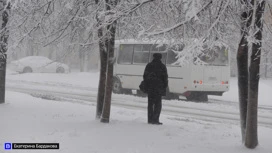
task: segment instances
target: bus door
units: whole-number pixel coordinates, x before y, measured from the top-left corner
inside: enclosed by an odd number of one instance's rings
[[[133,53],[134,45],[135,44],[120,44],[119,46],[117,58],[117,63],[114,69],[114,75],[117,76],[120,81],[122,88],[126,88],[131,89],[135,88],[141,77],[143,72],[141,70],[142,68],[139,69],[137,66],[133,65],[133,57],[134,51]],[[135,79],[137,80],[135,84]]]

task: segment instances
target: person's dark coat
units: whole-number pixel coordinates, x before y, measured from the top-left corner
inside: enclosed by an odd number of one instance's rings
[[[161,96],[165,96],[166,94],[166,89],[168,86],[168,78],[167,69],[165,65],[161,62],[161,54],[154,54],[152,62],[148,63],[144,71],[144,75],[143,77],[145,82],[147,86],[147,93],[150,94],[150,93],[157,94]]]

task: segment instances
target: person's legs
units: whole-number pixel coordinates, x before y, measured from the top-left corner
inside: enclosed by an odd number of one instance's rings
[[[154,102],[155,98],[154,100],[154,95],[152,94],[148,94],[148,123],[153,123],[154,109]]]
[[[162,97],[160,95],[156,95],[156,99],[154,100],[156,100],[154,106],[154,113],[153,117],[154,123],[159,124],[163,124],[159,122],[159,119],[162,107]]]

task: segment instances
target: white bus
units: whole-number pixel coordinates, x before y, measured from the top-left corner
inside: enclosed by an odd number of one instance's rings
[[[179,96],[183,96],[187,98],[187,100],[198,101],[208,101],[208,95],[220,95],[229,90],[230,67],[228,50],[224,47],[212,50],[212,53],[217,56],[212,56],[212,58],[208,58],[204,56],[197,58],[203,60],[204,64],[196,64],[193,60],[184,66],[174,64],[177,60],[175,52],[165,44],[161,45],[152,42],[127,40],[120,40],[115,42],[115,55],[117,58],[114,67],[114,74],[113,93],[123,93],[130,92],[133,90],[139,92],[139,85],[142,80],[145,67],[152,59],[154,53],[163,53],[162,62],[167,65],[168,77],[168,86],[166,98],[169,99],[174,98],[178,98]],[[182,50],[182,44],[179,48]]]

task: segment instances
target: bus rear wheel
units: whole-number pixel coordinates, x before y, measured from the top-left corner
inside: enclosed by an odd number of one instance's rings
[[[172,93],[169,91],[169,87],[167,87],[166,90],[166,95],[162,97],[164,98],[162,99],[170,100],[175,99],[179,99],[179,95],[174,93]]]
[[[191,92],[189,96],[186,96],[186,99],[189,101],[203,102],[207,102],[208,100],[208,95],[206,93],[198,92]]]
[[[172,93],[168,91],[166,94],[167,95],[162,97],[167,100],[172,100],[177,99],[178,100],[179,99],[179,95]]]

